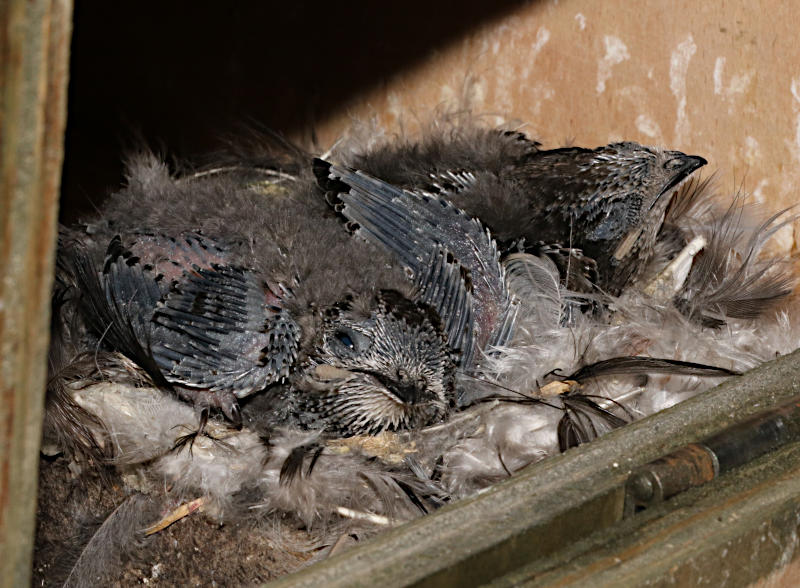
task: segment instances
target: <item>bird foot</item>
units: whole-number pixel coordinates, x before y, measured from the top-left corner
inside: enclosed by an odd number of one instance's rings
[[[206,419],[203,423],[204,425],[208,417],[208,411],[212,409],[220,410],[224,415],[234,426],[237,430],[242,428],[242,417],[240,408],[236,397],[231,391],[217,391],[201,390],[186,388],[179,388],[177,391],[180,397],[188,401],[206,413]]]

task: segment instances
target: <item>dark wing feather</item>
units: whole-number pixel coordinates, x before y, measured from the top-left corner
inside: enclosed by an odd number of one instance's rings
[[[773,260],[759,258],[759,254],[764,243],[777,231],[787,224],[797,219],[794,215],[780,219],[788,210],[782,210],[768,218],[759,226],[751,231],[744,230],[741,225],[742,210],[737,198],[724,215],[713,221],[707,245],[703,251],[696,259],[683,290],[677,298],[676,305],[684,313],[708,326],[720,326],[729,318],[753,319],[759,316],[791,292],[794,280],[784,272],[775,271]]]
[[[196,268],[174,286],[154,314],[153,322],[160,327],[153,348],[154,357],[169,381],[189,387],[211,390],[230,390],[241,398],[286,377],[296,361],[300,334],[299,328],[285,309],[269,304],[264,288],[250,272],[238,268],[215,265],[209,269]]]
[[[147,372],[157,385],[168,387],[173,384],[213,391],[227,390],[243,397],[287,376],[296,359],[300,333],[295,321],[280,305],[280,299],[268,293],[250,272],[216,263],[224,259],[224,251],[204,238],[193,234],[172,238],[156,235],[139,235],[131,250],[124,248],[119,237],[112,239],[107,251],[102,274],[97,273],[87,253],[76,247],[72,260],[86,321],[105,345],[128,356]]]
[[[579,394],[563,395],[564,413],[558,424],[557,431],[560,450],[562,451],[590,441],[598,437],[605,430],[610,430],[618,428],[628,423],[630,419],[630,415],[625,407],[618,403],[612,401],[612,403],[623,411],[628,418],[624,418],[605,408],[591,397]]]
[[[671,359],[646,357],[647,356],[623,356],[600,361],[584,366],[566,378],[567,380],[583,381],[590,378],[617,375],[635,375],[661,373],[702,377],[726,377],[740,374],[736,371],[715,366]]]
[[[73,273],[80,296],[79,307],[88,326],[100,339],[102,344],[125,355],[146,371],[156,385],[169,388],[168,383],[161,372],[151,350],[152,328],[150,321],[154,309],[161,295],[157,278],[151,270],[141,264],[138,259],[123,247],[119,236],[113,238],[108,248],[102,274],[98,274],[88,252],[80,246],[74,246],[63,253]]]
[[[350,221],[358,225],[358,233],[394,254],[413,275],[424,291],[440,287],[423,279],[443,277],[450,285],[454,270],[430,273],[430,261],[441,262],[435,256],[441,252],[447,262],[461,267],[463,286],[472,296],[475,347],[486,352],[490,346],[505,344],[510,337],[517,307],[507,290],[495,242],[478,220],[472,219],[446,200],[423,193],[407,192],[366,174],[316,159],[313,168],[323,189],[336,193],[336,209]],[[453,322],[462,320],[448,315],[446,307],[440,300],[438,310],[449,332]]]
[[[418,275],[416,282],[418,287],[418,300],[436,309],[443,322],[449,345],[461,353],[460,361],[463,366],[471,365],[474,353],[474,329],[473,302],[471,294],[465,286],[462,267],[452,262],[452,257],[444,250],[433,250],[425,272]]]

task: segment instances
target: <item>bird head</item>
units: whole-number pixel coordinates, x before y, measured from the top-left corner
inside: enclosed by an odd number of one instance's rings
[[[453,382],[456,358],[448,346],[437,313],[426,305],[413,302],[398,292],[384,289],[376,296],[374,308],[367,313],[356,312],[346,303],[330,310],[325,318],[321,342],[304,375],[304,405],[330,429],[348,435],[377,433],[381,431],[420,427],[440,421],[447,413],[453,401]]]
[[[590,192],[576,210],[577,216],[589,217],[593,220],[588,239],[594,241],[623,239],[628,231],[645,223],[659,222],[670,200],[670,192],[693,172],[708,162],[702,157],[644,146],[631,142],[618,142],[595,149],[585,165],[581,166],[581,175]]]

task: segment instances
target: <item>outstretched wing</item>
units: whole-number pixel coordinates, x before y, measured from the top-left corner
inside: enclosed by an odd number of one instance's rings
[[[423,265],[423,271],[417,275],[418,300],[433,307],[442,319],[450,348],[460,350],[460,364],[467,367],[473,362],[475,347],[475,329],[472,294],[465,284],[461,266],[455,262],[451,254],[443,249],[431,249],[428,259]]]
[[[252,273],[238,268],[214,264],[211,268],[196,267],[174,286],[154,313],[153,322],[157,328],[158,336],[152,347],[155,359],[169,381],[189,387],[213,390],[230,390],[238,397],[246,396],[286,377],[297,358],[300,330],[290,315],[277,302],[269,305],[265,290]]]
[[[78,250],[73,256],[76,278],[87,323],[105,345],[128,356],[149,373],[156,383],[166,386],[171,384],[212,391],[229,391],[241,398],[287,376],[297,357],[299,328],[274,295],[250,271],[224,264],[225,251],[201,235],[182,235],[176,238],[152,234],[138,236],[130,248],[125,248],[117,235],[109,245],[102,271],[97,273],[87,253]]]
[[[478,220],[471,218],[443,198],[429,194],[405,191],[366,174],[317,159],[313,164],[320,186],[335,195],[334,207],[346,218],[358,226],[356,231],[366,239],[382,246],[395,255],[413,276],[422,291],[421,299],[430,301],[439,312],[448,332],[455,331],[454,323],[462,323],[471,313],[473,325],[472,346],[486,352],[491,346],[506,344],[510,338],[517,305],[508,293],[496,245],[488,231]],[[453,313],[450,307],[454,300],[462,300],[463,313]],[[432,295],[441,290],[449,292],[446,296]],[[472,366],[462,359],[462,367]],[[460,287],[470,296],[460,294]]]

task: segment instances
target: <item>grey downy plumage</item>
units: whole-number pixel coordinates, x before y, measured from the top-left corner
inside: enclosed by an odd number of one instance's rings
[[[462,266],[432,243],[422,242],[416,253],[425,258],[413,277],[381,249],[351,238],[330,214],[309,179],[297,178],[283,184],[269,183],[269,193],[262,192],[264,178],[258,168],[243,166],[233,171],[172,177],[163,163],[148,154],[131,160],[127,188],[111,196],[96,221],[60,249],[65,279],[73,283],[79,310],[98,347],[122,353],[146,371],[155,384],[170,389],[202,408],[220,408],[233,423],[241,423],[237,399],[279,384],[274,402],[275,423],[285,425],[295,423],[343,434],[374,433],[441,422],[453,402],[453,376],[456,363],[469,370],[476,351],[505,340],[514,309],[504,283],[494,242],[481,226],[465,217],[456,220],[472,231],[478,250],[474,263],[496,268],[482,277],[475,294]],[[490,292],[481,286],[491,274]]]

